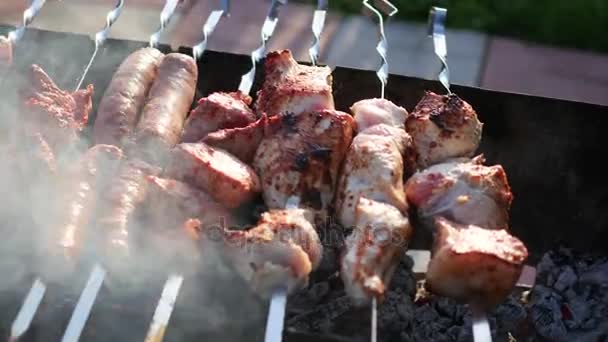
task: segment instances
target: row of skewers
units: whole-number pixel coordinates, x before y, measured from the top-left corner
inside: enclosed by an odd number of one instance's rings
[[[209,230],[219,226],[224,239],[219,242],[237,271],[263,296],[285,295],[304,287],[323,256],[323,247],[314,223],[333,215],[349,234],[339,270],[348,294],[361,306],[379,302],[416,228],[432,230],[436,237],[425,283],[432,292],[488,309],[502,301],[514,286],[527,255],[525,245],[508,233],[508,213],[512,198],[505,172],[500,165],[486,166],[482,156],[475,156],[482,134],[482,124],[471,106],[454,94],[440,95],[428,91],[411,113],[384,98],[361,100],[350,107],[351,114],[335,110],[330,68],[298,64],[287,50],[270,52],[265,58],[265,79],[254,104],[246,85],[235,92],[213,93],[201,99],[190,113],[198,72],[195,59],[178,53],[164,54],[152,47],[133,52],[118,68],[97,109],[90,148],[80,137],[91,109],[92,85],[72,93],[59,89],[39,67],[31,66],[31,85],[24,94],[24,105],[18,145],[28,147],[15,153],[19,160],[16,165],[45,165],[40,187],[31,186],[36,191],[51,183],[60,195],[53,219],[45,223],[54,227],[45,241],[57,241],[71,258],[77,258],[80,249],[91,241],[107,253],[128,255],[130,225],[137,210],[144,210],[158,225],[183,227],[196,233],[202,243],[219,243],[207,239]],[[237,220],[232,210],[251,204],[260,195],[268,209],[247,231],[228,228]]]

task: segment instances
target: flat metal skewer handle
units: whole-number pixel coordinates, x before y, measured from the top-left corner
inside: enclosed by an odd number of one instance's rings
[[[434,51],[441,62],[441,69],[438,75],[438,78],[448,93],[451,94],[450,86],[448,62],[447,61],[447,48],[445,30],[445,23],[447,16],[447,10],[444,8],[436,7],[432,7],[429,14],[428,31],[429,36],[431,36],[433,40]]]
[[[95,36],[95,49],[81,77],[76,86],[75,91],[77,91],[81,86],[100,48],[104,44],[108,37],[112,26],[119,17],[121,13],[124,6],[125,0],[118,0],[114,8],[107,14],[106,19],[106,23],[104,27],[101,31],[97,32]]]
[[[230,0],[221,0],[221,9],[212,11],[206,21],[203,27],[203,40],[193,47],[193,56],[195,60],[199,60],[202,55],[206,49],[208,42],[210,36],[214,31],[221,18],[229,15]]]
[[[312,65],[317,65],[318,58],[320,50],[320,42],[321,36],[324,26],[326,17],[328,4],[328,0],[318,0],[317,8],[314,13],[313,17],[312,26],[312,30],[314,39],[313,44],[308,50]]]
[[[380,68],[376,72],[377,76],[381,83],[381,98],[384,98],[385,94],[385,88],[388,80],[389,70],[389,66],[387,58],[388,48],[388,42],[385,34],[383,13],[389,17],[394,16],[399,10],[391,3],[385,0],[373,1],[380,9],[380,10],[370,3],[370,0],[365,0],[363,3],[364,12],[368,15],[373,18],[375,17],[378,21],[380,40],[375,48],[382,60]]]
[[[11,327],[11,335],[8,341],[17,341],[29,328],[36,312],[44,296],[46,290],[46,286],[40,279],[36,279],[25,299],[18,314]]]
[[[14,30],[8,34],[8,38],[14,46],[21,38],[22,38],[26,28],[32,23],[34,19],[37,15],[46,2],[46,0],[34,0],[26,10],[24,11],[22,24]]]
[[[266,50],[266,43],[273,34],[279,18],[279,8],[283,5],[287,4],[287,0],[272,0],[272,2],[269,11],[262,28],[261,33],[261,39],[262,43],[260,47],[253,51],[251,55],[252,67],[249,72],[242,76],[238,90],[245,94],[249,94],[254,80],[256,69],[256,64],[264,57]]]
[[[159,42],[161,34],[162,34],[174,13],[177,6],[179,0],[167,0],[161,12],[160,17],[160,25],[158,30],[150,36],[149,46],[156,48]]]
[[[179,275],[172,275],[167,279],[153,317],[145,342],[158,342],[162,341],[176,301],[183,281],[183,277]]]

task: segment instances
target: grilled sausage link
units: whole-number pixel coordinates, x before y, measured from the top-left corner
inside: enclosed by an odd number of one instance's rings
[[[133,134],[140,112],[143,107],[147,95],[157,74],[159,65],[164,57],[163,53],[153,48],[143,48],[133,53],[126,58],[115,73],[100,103],[93,131],[93,141],[98,144],[110,144],[122,147],[127,139]]]
[[[163,164],[171,148],[179,142],[185,119],[194,99],[198,71],[196,63],[192,57],[177,52],[166,55],[159,67],[158,75],[152,86],[146,103],[142,112],[142,117],[136,128],[136,155],[145,161],[156,165]]]

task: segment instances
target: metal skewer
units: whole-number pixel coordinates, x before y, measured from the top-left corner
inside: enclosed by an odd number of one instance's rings
[[[158,30],[150,36],[149,42],[149,46],[155,48],[157,47],[160,39],[161,34],[162,34],[174,13],[177,6],[179,0],[167,0],[161,12],[160,17],[160,25]]]
[[[184,278],[180,275],[171,275],[166,282],[162,292],[161,297],[155,311],[152,322],[144,342],[158,342],[162,341],[178,295]]]
[[[438,7],[432,7],[429,14],[428,33],[433,40],[434,51],[441,62],[442,66],[438,75],[438,79],[449,94],[451,94],[449,78],[449,72],[447,60],[447,48],[445,30],[445,23],[447,16],[447,9]],[[486,313],[471,304],[472,316],[472,323],[473,337],[475,342],[491,342],[492,340],[490,327]]]
[[[221,9],[212,11],[208,17],[203,27],[203,40],[199,43],[193,47],[193,57],[197,60],[200,58],[206,49],[209,37],[214,31],[221,18],[225,16],[229,16],[230,0],[221,0]]]
[[[31,2],[29,7],[24,11],[22,24],[14,30],[8,34],[8,38],[13,46],[23,37],[23,36],[27,27],[31,24],[41,9],[45,5],[46,0],[35,0]]]
[[[114,23],[119,17],[123,9],[125,0],[118,0],[113,10],[108,13],[106,17],[106,23],[104,27],[101,31],[97,32],[95,36],[95,48],[93,53],[81,77],[76,86],[75,91],[77,91],[81,87],[84,80],[99,50],[103,45],[107,39],[109,35],[111,27]]]
[[[266,48],[266,43],[271,37],[278,22],[279,17],[278,16],[280,7],[287,4],[287,0],[272,0],[272,2],[266,18],[262,27],[261,34],[261,46],[254,50],[251,55],[252,67],[249,72],[243,75],[240,82],[238,90],[245,94],[249,94],[254,80],[256,69],[256,64],[265,56]]]
[[[9,338],[9,342],[17,341],[29,328],[46,290],[46,286],[40,279],[36,279],[24,301],[19,312],[11,327],[11,334]]]
[[[326,16],[328,4],[328,0],[318,0],[317,8],[314,13],[312,24],[312,30],[314,38],[313,45],[309,49],[309,54],[311,61],[312,65],[317,65],[318,58],[320,49],[320,40],[322,32],[324,27]]]
[[[383,14],[387,15],[389,18],[395,15],[399,11],[393,4],[386,0],[374,1],[374,5],[373,6],[369,0],[365,0],[363,3],[364,12],[369,16],[378,20],[380,39],[376,47],[376,49],[381,58],[382,62],[380,67],[376,73],[381,85],[381,98],[385,98],[385,88],[388,81],[389,71],[389,67],[387,58],[388,50],[388,43],[384,29],[384,21]],[[371,304],[371,327],[370,342],[377,342],[377,311],[378,301],[376,297],[373,297]],[[376,9],[374,6],[379,6],[380,10]]]

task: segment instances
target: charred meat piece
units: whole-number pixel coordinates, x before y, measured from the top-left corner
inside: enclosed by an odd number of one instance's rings
[[[142,111],[142,116],[136,128],[135,147],[137,156],[144,161],[157,166],[164,166],[168,154],[171,148],[179,142],[183,128],[184,121],[194,99],[198,71],[196,63],[192,57],[178,53],[170,53],[164,57],[159,67],[158,74],[152,85],[145,105]]]
[[[521,241],[504,230],[491,230],[473,225],[460,225],[440,217],[435,220],[436,228],[436,233],[432,256],[426,276],[426,286],[434,293],[472,304],[487,310],[497,305],[505,299],[511,291],[520,275],[524,262],[528,256],[527,249]]]
[[[289,50],[268,52],[265,63],[265,79],[261,89],[257,95],[256,110],[259,115],[265,113],[269,116],[290,113],[296,115],[324,109],[335,109],[331,86],[332,80],[330,67],[307,66],[299,64],[294,60]]]
[[[276,116],[269,118],[264,114],[260,119],[244,127],[237,128],[223,129],[209,134],[204,138],[201,141],[211,146],[223,149],[232,154],[244,162],[248,164],[252,162],[257,149],[264,137],[273,134],[280,126],[280,116]]]
[[[372,298],[382,299],[395,269],[408,244],[412,234],[412,228],[408,218],[398,209],[392,205],[360,197],[356,203],[354,212],[356,225],[352,233],[346,240],[345,253],[342,259],[341,268],[341,275],[347,292],[357,305],[369,304]]]
[[[250,108],[252,100],[249,96],[240,92],[226,93],[216,92],[205,98],[200,99],[197,106],[190,114],[186,121],[181,141],[184,142],[196,142],[203,138],[208,134],[222,129],[244,127],[255,121],[256,117]]]
[[[8,37],[4,36],[0,36],[0,68],[7,67],[11,65],[13,60],[13,52],[12,43]]]
[[[414,110],[408,117],[406,121],[406,130],[412,136],[419,155],[418,159],[420,168],[424,168],[451,158],[464,157],[472,157],[475,153],[481,140],[483,124],[478,120],[477,115],[473,108],[467,103],[454,94],[448,95],[440,95],[427,91]]]
[[[122,63],[114,75],[99,105],[93,131],[93,141],[98,144],[110,144],[121,147],[125,144],[127,139],[131,139],[141,111],[153,82],[157,75],[159,65],[164,57],[163,53],[153,48],[144,48],[136,51],[128,56]]]
[[[510,189],[504,169],[500,165],[488,166],[483,165],[483,157],[479,156],[472,160],[464,159],[458,159],[435,165],[417,173],[410,178],[406,184],[407,201],[417,209],[419,219],[426,223],[432,225],[434,216],[442,216],[461,224],[471,224],[490,229],[507,229],[509,218],[509,210],[513,196]]]
[[[173,179],[161,178],[154,176],[147,176],[148,187],[144,206],[147,212],[147,217],[152,218],[151,222],[156,225],[166,227],[173,227],[183,225],[189,218],[198,219],[201,227],[227,227],[232,226],[235,222],[230,211],[218,203],[209,195],[203,191],[188,184]]]
[[[93,85],[89,85],[84,89],[72,93],[59,89],[49,76],[38,65],[32,65],[29,72],[29,85],[21,91],[23,102],[22,112],[25,132],[40,133],[55,152],[59,154],[76,148],[82,130],[87,126],[88,116],[92,108]]]
[[[308,277],[311,271],[318,267],[322,254],[323,247],[315,230],[311,223],[314,216],[312,212],[304,209],[288,209],[286,210],[272,210],[263,214],[256,226],[247,231],[225,230],[221,232],[223,237],[221,246],[240,274],[251,283],[252,287],[263,296],[267,296],[278,286],[287,286],[289,291],[300,288],[308,283]],[[203,236],[212,237],[211,231]]]
[[[254,199],[261,190],[260,181],[253,169],[225,151],[211,147],[200,141],[199,143],[180,143],[172,150],[169,164],[165,171],[165,175],[194,185],[206,191],[216,200],[227,208],[236,208]]]
[[[116,175],[107,187],[100,192],[100,204],[98,207],[96,222],[97,228],[95,233],[100,235],[99,240],[102,245],[102,252],[106,255],[116,255],[127,256],[130,252],[130,229],[134,225],[131,221],[134,217],[137,207],[142,203],[145,198],[147,184],[146,177],[150,175],[158,175],[161,170],[142,161],[138,160],[128,160],[121,164]]]
[[[321,210],[327,209],[333,200],[334,193],[338,180],[339,169],[351,142],[354,128],[354,122],[351,116],[342,112],[331,110],[320,110],[301,114],[297,116],[290,114],[283,114],[281,118],[281,127],[274,133],[263,139],[256,152],[253,163],[254,168],[261,178],[264,198],[265,202],[269,208],[281,209],[286,207],[288,199],[294,196],[300,198],[300,206]]]
[[[355,136],[353,140],[344,163],[336,196],[336,210],[340,223],[346,227],[351,227],[359,225],[356,221],[357,204],[360,198],[364,198],[392,205],[400,211],[406,213],[408,208],[403,185],[405,160],[414,163],[406,155],[413,155],[411,137],[401,128],[392,127],[385,124],[380,124],[366,129]]]
[[[407,111],[403,108],[396,105],[392,102],[385,99],[375,98],[373,99],[367,99],[356,102],[351,106],[350,110],[354,117],[357,124],[357,130],[360,132],[369,127],[380,124],[385,124],[392,127],[404,129],[405,122],[408,115]]]
[[[51,224],[50,232],[54,235],[51,243],[58,244],[67,257],[75,257],[83,247],[87,234],[86,229],[93,218],[96,208],[98,192],[106,187],[114,175],[123,156],[122,152],[119,148],[109,145],[96,145],[87,151],[73,168],[67,172],[60,182],[56,193],[58,197],[54,201],[59,207],[51,218],[47,218]]]

